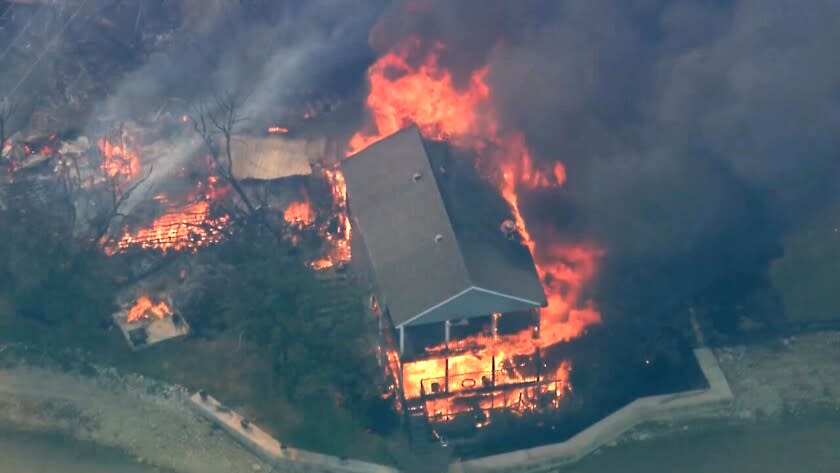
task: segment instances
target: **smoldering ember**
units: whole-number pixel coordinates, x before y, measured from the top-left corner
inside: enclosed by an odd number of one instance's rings
[[[648,417],[615,421],[646,401],[666,405],[679,397],[696,412],[724,412],[733,395],[714,351],[747,341],[761,343],[803,331],[836,329],[831,284],[838,249],[838,66],[819,68],[791,51],[819,58],[821,44],[836,44],[836,28],[822,27],[832,0],[821,0],[801,14],[744,0],[715,3],[668,1],[633,6],[617,1],[446,2],[439,0],[250,1],[214,0],[0,0],[0,340],[60,359],[71,349],[86,362],[177,384],[197,394],[190,403],[260,456],[289,462],[307,455],[285,455],[287,447],[335,455],[349,472],[349,457],[409,471],[503,471],[515,457],[544,462],[513,471],[545,471],[591,452]],[[819,41],[801,41],[789,16],[801,15]],[[765,33],[776,41],[779,58],[760,62]],[[497,455],[542,446],[518,457]],[[764,34],[749,25],[759,15]],[[808,80],[784,75],[796,69]]]

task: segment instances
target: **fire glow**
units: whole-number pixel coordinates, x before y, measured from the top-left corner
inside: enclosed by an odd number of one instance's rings
[[[327,246],[324,256],[309,263],[311,269],[319,271],[337,267],[351,261],[351,227],[347,213],[347,204],[346,186],[343,175],[338,167],[321,169],[323,174],[330,188],[333,206],[333,211],[336,221],[328,224],[319,232],[326,242]]]
[[[218,185],[218,178],[210,176],[207,184],[199,183],[196,188],[188,197],[188,203],[181,205],[171,204],[165,195],[156,196],[156,200],[167,208],[164,214],[154,219],[150,225],[133,231],[126,228],[122,236],[113,241],[104,241],[103,248],[106,254],[110,256],[133,247],[144,249],[155,249],[165,253],[169,251],[195,251],[200,248],[221,242],[225,236],[224,230],[229,222],[229,215],[213,216],[211,202],[222,197],[227,193],[227,189]]]
[[[138,153],[131,137],[122,134],[118,142],[114,143],[104,138],[99,140],[97,144],[103,157],[103,161],[101,165],[103,172],[109,179],[113,179],[122,184],[129,182],[138,176],[140,169],[140,162]]]
[[[376,61],[368,70],[370,89],[366,104],[372,120],[370,126],[356,133],[348,143],[348,155],[355,154],[369,145],[414,124],[426,138],[446,141],[454,146],[474,151],[479,158],[478,169],[494,169],[497,173],[489,176],[509,204],[519,233],[532,254],[549,303],[540,312],[540,326],[538,334],[529,330],[502,336],[486,332],[444,345],[428,348],[428,357],[403,363],[403,385],[406,398],[419,398],[422,392],[429,392],[431,382],[445,379],[448,358],[449,385],[444,389],[451,393],[468,388],[466,374],[474,385],[478,374],[491,373],[493,384],[512,384],[536,381],[538,374],[526,374],[521,360],[539,361],[536,349],[566,341],[581,335],[587,327],[600,322],[600,314],[589,302],[582,299],[582,288],[594,275],[601,250],[590,244],[568,244],[557,241],[537,241],[530,233],[520,210],[518,190],[523,189],[556,188],[566,181],[565,167],[559,162],[548,169],[537,168],[521,132],[502,129],[491,99],[491,88],[486,84],[487,67],[473,71],[465,87],[457,88],[450,73],[440,65],[439,56],[446,47],[438,43],[424,49],[420,40],[409,40],[392,49]],[[555,394],[560,396],[571,388],[568,382],[571,364],[565,361],[547,369],[543,377],[554,381]],[[516,395],[507,394],[486,398],[486,404],[518,411],[529,396],[523,391]],[[432,415],[457,411],[457,396],[427,401],[427,411]],[[418,65],[409,64],[408,57],[424,57]]]
[[[144,320],[159,320],[173,315],[172,311],[167,302],[162,300],[156,303],[147,295],[142,295],[137,300],[133,306],[128,310],[127,319],[128,324]]]
[[[310,226],[315,222],[315,215],[313,209],[308,201],[294,201],[284,211],[283,216],[284,220],[288,225],[300,229]]]

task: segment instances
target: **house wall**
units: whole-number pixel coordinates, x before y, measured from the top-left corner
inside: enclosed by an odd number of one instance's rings
[[[383,311],[387,308],[387,302],[378,291],[374,273],[364,239],[360,231],[354,231],[351,241],[351,248],[352,256],[350,266],[356,279],[359,284],[367,293],[376,297]],[[358,228],[358,223],[351,217],[351,224],[352,228]]]

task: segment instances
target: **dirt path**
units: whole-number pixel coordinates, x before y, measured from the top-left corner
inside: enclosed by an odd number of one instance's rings
[[[185,402],[187,394],[180,388],[163,385],[138,376],[121,376],[111,369],[84,375],[28,366],[17,366],[0,370],[0,421],[15,428],[32,432],[56,431],[81,440],[119,449],[142,463],[181,473],[232,473],[254,471],[270,471],[267,465],[192,411]]]

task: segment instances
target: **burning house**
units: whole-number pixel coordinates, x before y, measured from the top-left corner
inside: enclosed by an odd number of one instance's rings
[[[528,247],[512,222],[510,207],[495,188],[462,165],[467,161],[453,156],[457,151],[445,143],[425,140],[413,126],[384,139],[341,163],[347,187],[347,203],[354,234],[352,241],[353,267],[370,290],[371,311],[378,317],[386,349],[381,359],[389,366],[409,411],[425,422],[451,422],[464,413],[472,426],[483,427],[494,409],[526,410],[547,394],[558,399],[567,387],[568,365],[547,371],[538,354],[539,309],[547,305],[547,299]]]
[[[416,339],[411,337],[412,328],[437,324],[444,335],[444,327],[468,319],[483,317],[490,321],[492,314],[529,312],[546,304],[546,298],[527,248],[499,228],[505,218],[490,226],[490,233],[485,236],[461,223],[476,220],[460,213],[482,211],[465,207],[457,202],[457,190],[445,185],[446,173],[433,169],[430,152],[441,151],[423,140],[416,129],[410,128],[383,140],[343,163],[352,223],[359,232],[353,242],[353,254],[370,266],[378,304],[399,334],[400,353],[405,356],[417,350]]]

